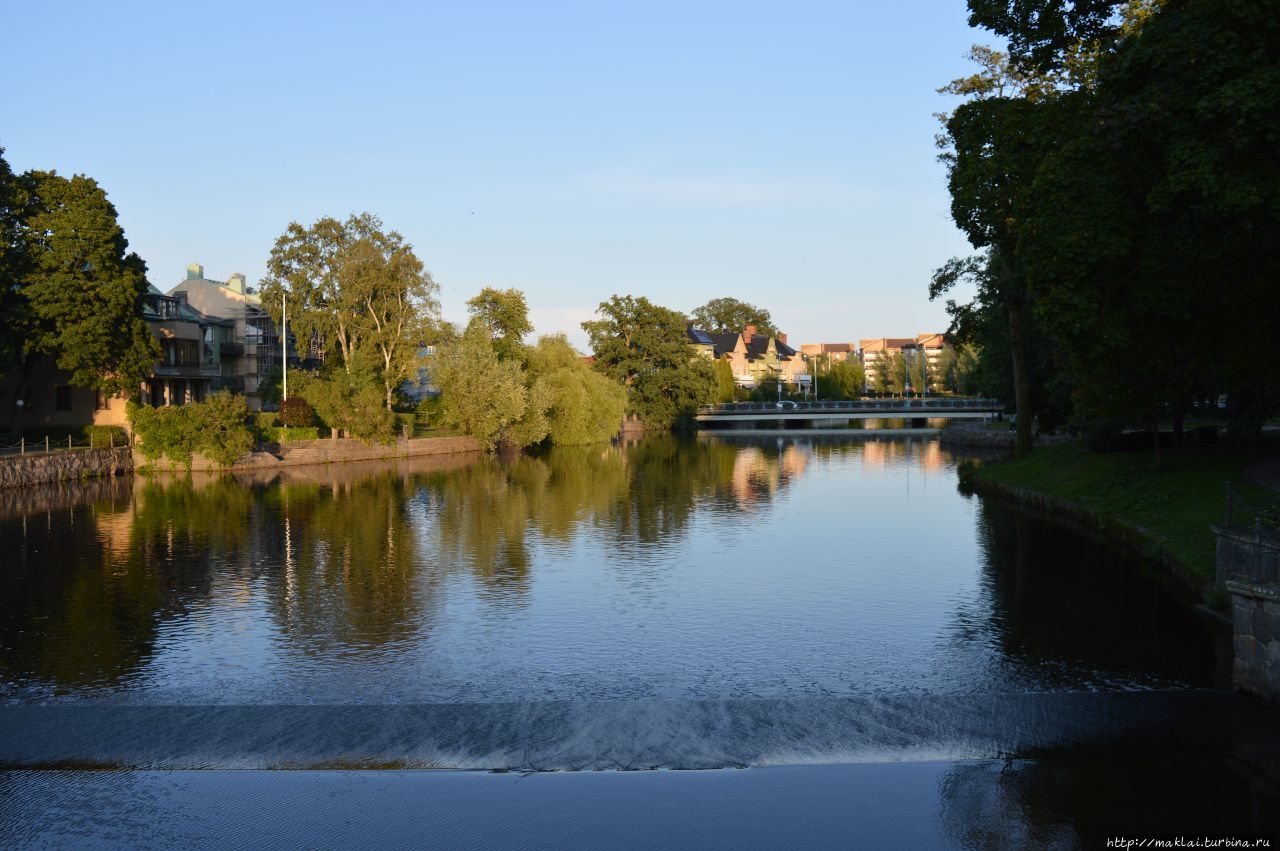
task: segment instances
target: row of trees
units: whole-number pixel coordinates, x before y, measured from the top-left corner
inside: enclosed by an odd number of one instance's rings
[[[627,401],[623,389],[590,368],[562,335],[543,336],[531,347],[522,340],[532,329],[524,296],[520,290],[487,288],[467,303],[471,317],[465,330],[441,346],[432,367],[436,384],[441,389],[444,421],[474,437],[490,448],[500,442],[519,447],[545,442],[573,445],[607,441],[617,432]]]
[[[1071,417],[1112,427],[1171,419],[1179,436],[1183,419],[1198,403],[1226,394],[1233,431],[1244,438],[1256,433],[1280,401],[1280,384],[1268,353],[1280,311],[1280,239],[1280,76],[1275,4],[1264,0],[1103,0],[969,0],[970,21],[1009,39],[1009,54],[978,47],[971,54],[982,70],[942,89],[968,100],[944,118],[943,159],[948,165],[953,217],[979,254],[950,261],[935,274],[929,293],[935,299],[963,279],[975,284],[978,296],[968,304],[948,303],[954,336],[981,348],[978,382],[1016,401],[1019,453],[1030,450],[1033,418],[1048,426]]]

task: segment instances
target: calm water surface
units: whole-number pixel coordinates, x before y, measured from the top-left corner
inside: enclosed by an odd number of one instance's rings
[[[464,455],[396,463],[289,469],[275,477],[139,478],[0,492],[0,846],[198,847],[233,837],[298,844],[519,844],[531,847],[845,845],[854,836],[881,847],[1073,847],[1104,830],[1276,829],[1277,714],[1229,692],[1229,634],[1176,599],[1143,565],[1066,526],[963,492],[956,459],[930,438],[717,436],[688,442],[658,436],[636,444],[503,459]],[[546,769],[743,768],[751,771],[578,775],[539,774],[527,785],[471,772],[240,772],[234,768]]]
[[[1114,552],[1075,533],[959,491],[955,460],[931,440],[812,442],[772,439],[717,439],[688,443],[655,437],[628,448],[597,448],[506,460],[483,457],[366,468],[330,467],[289,472],[269,484],[210,478],[120,481],[91,500],[13,507],[0,523],[0,697],[9,703],[276,704],[609,701],[629,699],[794,699],[886,695],[941,695],[1203,687],[1215,684],[1215,645],[1209,627]]]

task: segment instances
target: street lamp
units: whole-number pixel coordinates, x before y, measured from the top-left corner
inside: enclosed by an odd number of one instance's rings
[[[22,416],[25,403],[23,399],[20,398],[16,400],[17,414],[17,432],[20,438],[24,436],[23,427],[23,418]]]

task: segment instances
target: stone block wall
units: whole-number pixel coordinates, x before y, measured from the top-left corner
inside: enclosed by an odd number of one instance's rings
[[[407,440],[402,439],[390,444],[368,444],[356,439],[325,439],[287,442],[274,451],[256,450],[241,457],[231,467],[232,472],[278,468],[283,466],[340,463],[482,451],[482,447],[471,437],[430,437]],[[167,458],[147,459],[139,453],[135,458],[137,466],[157,470],[185,471],[185,467],[175,465]],[[216,463],[197,453],[193,458],[191,469],[199,471],[220,469]]]
[[[1235,687],[1261,697],[1269,702],[1280,704],[1280,585],[1228,581],[1227,585],[1232,601],[1234,663],[1233,668],[1233,682]]]
[[[120,475],[133,469],[132,451],[127,448],[110,449],[90,449],[0,456],[0,488],[19,487],[28,485]]]

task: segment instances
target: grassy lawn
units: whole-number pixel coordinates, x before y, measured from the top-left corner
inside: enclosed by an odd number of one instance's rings
[[[1215,541],[1209,526],[1223,522],[1226,484],[1230,480],[1237,496],[1253,505],[1275,506],[1280,500],[1280,493],[1247,481],[1241,470],[1280,448],[1274,440],[1260,449],[1240,450],[1218,447],[1162,448],[1163,470],[1154,471],[1152,450],[1093,454],[1076,442],[1038,448],[1026,457],[987,466],[974,472],[974,478],[1044,493],[1077,503],[1126,525],[1143,527],[1157,541],[1206,580],[1215,574]],[[1237,508],[1236,522],[1246,519]]]

